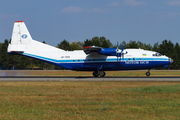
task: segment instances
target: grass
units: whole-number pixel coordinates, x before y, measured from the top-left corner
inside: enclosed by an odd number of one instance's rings
[[[133,91],[134,91],[142,93],[144,92],[149,93],[176,93],[180,92],[180,85],[179,84],[177,85],[173,85],[166,87],[168,86],[165,86],[161,85],[163,86],[159,85],[161,86],[156,86],[142,87],[132,88],[128,90]]]
[[[56,119],[54,120],[65,119],[88,119],[86,120],[95,119],[101,120],[118,119],[124,119],[122,120],[131,119],[180,119],[180,82],[81,82],[70,82],[66,81],[60,82],[0,82],[0,119],[12,119],[25,120],[23,119],[31,120],[31,119],[35,120]]]
[[[66,70],[68,71],[52,70],[1,70],[0,72],[0,76],[73,76],[77,77],[92,76],[92,71],[88,72],[82,71],[74,71]],[[128,76],[130,77],[134,77],[134,76],[138,77],[143,77],[147,76],[144,74],[148,71],[147,70],[143,70],[141,71],[106,71],[106,76],[111,77],[118,77],[116,76],[124,77]],[[151,77],[164,76],[164,77],[169,76],[180,76],[180,71],[162,70],[151,70]]]

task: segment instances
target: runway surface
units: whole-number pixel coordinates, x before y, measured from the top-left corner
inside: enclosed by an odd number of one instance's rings
[[[41,77],[37,76],[39,77],[33,76],[34,77],[30,76],[10,76],[6,77],[2,76],[4,77],[0,77],[0,81],[180,81],[180,77],[96,77],[98,78],[90,77],[49,77],[45,76],[47,77],[39,76]]]

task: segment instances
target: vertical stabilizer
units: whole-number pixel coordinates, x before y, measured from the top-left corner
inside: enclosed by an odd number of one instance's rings
[[[11,42],[11,44],[26,44],[30,43],[32,39],[30,34],[24,22],[25,21],[15,21],[13,29],[12,37]]]

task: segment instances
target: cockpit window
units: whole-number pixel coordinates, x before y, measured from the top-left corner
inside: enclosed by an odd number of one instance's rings
[[[158,56],[158,57],[162,55],[160,53],[156,53],[152,55],[154,56]]]

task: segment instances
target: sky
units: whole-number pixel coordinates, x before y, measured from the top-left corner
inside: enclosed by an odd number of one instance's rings
[[[55,46],[65,39],[69,42],[76,41],[84,41],[87,39],[91,39],[96,36],[101,37],[103,36],[111,41],[111,43],[115,45],[117,41],[120,43],[125,40],[127,44],[131,40],[140,41],[143,43],[154,45],[155,42],[161,44],[163,40],[171,40],[174,44],[178,42],[180,45],[180,0],[0,0],[0,42],[3,43],[5,39],[11,39],[12,32],[14,21],[24,21],[33,39],[41,42],[44,41],[48,44]]]

